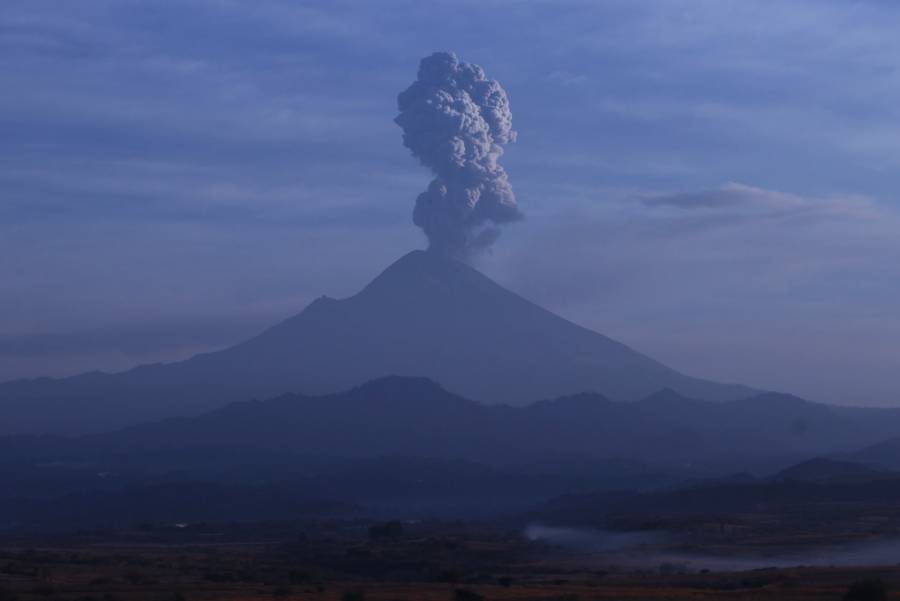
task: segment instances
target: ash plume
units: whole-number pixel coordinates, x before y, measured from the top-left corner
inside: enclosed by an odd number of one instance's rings
[[[435,176],[425,191],[418,196],[413,216],[413,222],[424,230],[432,250],[462,258],[466,258],[489,247],[499,235],[499,225],[522,218],[506,173],[498,161],[503,153],[503,146],[516,139],[507,94],[497,81],[488,79],[480,66],[459,61],[455,54],[439,52],[421,60],[416,81],[397,97],[399,114],[394,121],[403,129],[403,143],[421,163],[432,170]]]

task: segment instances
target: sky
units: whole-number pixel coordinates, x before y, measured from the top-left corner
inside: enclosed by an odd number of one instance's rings
[[[492,251],[477,259],[477,267],[510,289],[578,323],[604,333],[691,375],[793,393],[810,399],[845,404],[900,405],[900,24],[900,5],[893,2],[815,1],[422,1],[172,0],[5,0],[0,6],[0,380],[126,368],[227,346],[298,312],[314,298],[350,296],[399,256],[426,243],[411,217],[413,204],[432,176],[404,148],[395,122],[397,94],[414,81],[419,59],[439,50],[480,65],[507,89],[518,139],[501,158],[525,218],[506,227]]]

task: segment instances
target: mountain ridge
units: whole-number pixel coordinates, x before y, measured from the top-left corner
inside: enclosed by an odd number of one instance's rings
[[[591,390],[615,400],[635,400],[666,386],[700,399],[729,400],[750,396],[756,391],[742,386],[715,383],[686,376],[605,336],[572,323],[506,289],[466,264],[426,251],[412,251],[391,265],[358,293],[345,299],[317,298],[301,312],[232,347],[172,363],[140,366],[128,371],[109,374],[94,372],[61,379],[22,380],[0,384],[0,434],[29,433],[86,433],[114,429],[132,423],[179,415],[195,415],[235,401],[294,392],[316,395],[339,391],[389,374],[428,377],[463,396],[483,402],[518,404]]]
[[[191,457],[212,458],[215,462],[258,455],[289,461],[309,457],[356,458],[392,455],[470,461],[494,465],[539,462],[548,457],[584,457],[593,461],[627,457],[652,465],[678,467],[693,465],[705,471],[764,468],[861,448],[871,440],[900,435],[900,411],[859,408],[850,413],[807,401],[778,420],[768,411],[746,411],[753,403],[704,401],[668,394],[664,405],[659,403],[659,393],[639,402],[612,401],[595,394],[574,395],[536,402],[522,407],[483,404],[452,393],[429,379],[388,376],[340,392],[316,396],[287,393],[269,399],[234,402],[198,416],[169,418],[130,426],[110,432],[71,437],[24,436],[0,437],[0,450],[6,457],[36,457],[43,461],[100,458],[103,462],[145,455],[155,462],[160,452],[178,465]],[[798,431],[792,423],[799,418],[809,421],[806,430]]]

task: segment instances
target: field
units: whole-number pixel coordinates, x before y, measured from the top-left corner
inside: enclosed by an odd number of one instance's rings
[[[259,525],[142,527],[120,532],[96,532],[30,541],[10,541],[0,549],[0,601],[43,599],[69,601],[296,599],[327,601],[476,601],[492,599],[578,601],[606,599],[650,600],[669,599],[842,599],[852,582],[881,581],[890,590],[900,591],[900,569],[895,564],[878,567],[760,567],[738,570],[733,548],[693,548],[697,558],[720,552],[718,565],[696,560],[666,559],[662,549],[643,544],[628,551],[613,550],[591,551],[568,549],[531,539],[495,524],[435,523],[371,525],[359,522],[313,522]]]

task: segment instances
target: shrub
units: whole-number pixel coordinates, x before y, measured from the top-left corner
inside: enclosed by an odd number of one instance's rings
[[[844,601],[885,601],[887,598],[887,591],[886,587],[882,581],[877,579],[861,580],[852,583],[843,597]]]
[[[45,597],[53,595],[56,593],[56,589],[52,586],[47,584],[41,584],[43,585],[38,585],[33,588],[32,591],[35,595],[45,596]]]
[[[0,601],[17,601],[19,597],[14,593],[0,586]]]
[[[473,591],[466,589],[456,588],[454,595],[454,601],[485,601],[485,598],[481,595]]]
[[[371,526],[368,530],[369,538],[374,541],[398,540],[403,534],[403,526],[401,522],[397,521],[391,521],[384,523]]]

